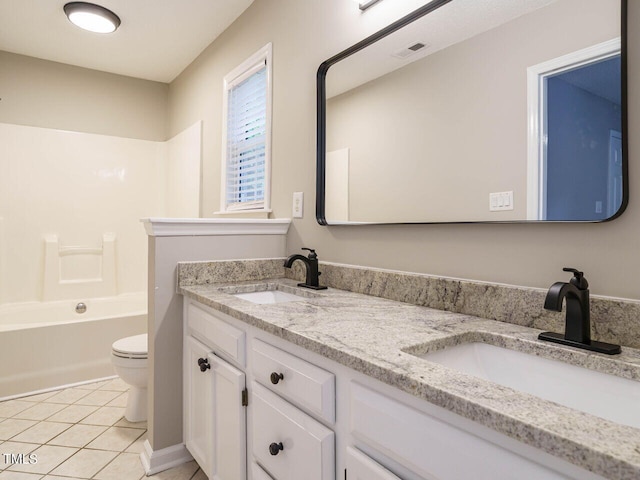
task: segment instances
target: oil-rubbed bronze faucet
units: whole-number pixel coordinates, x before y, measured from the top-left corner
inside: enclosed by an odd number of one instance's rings
[[[539,334],[538,339],[572,346],[592,351],[608,354],[617,354],[621,352],[621,346],[591,340],[590,312],[588,283],[582,272],[576,269],[565,267],[563,271],[575,274],[569,283],[561,282],[554,283],[550,288],[545,299],[544,308],[548,310],[561,311],[563,302],[566,298],[566,323],[564,335],[552,332],[544,332]]]
[[[318,270],[318,258],[314,249],[306,248],[302,248],[302,250],[306,250],[310,252],[307,258],[299,254],[290,255],[284,262],[284,267],[290,268],[295,260],[300,260],[305,264],[306,272],[306,279],[305,283],[299,283],[298,286],[318,290],[325,289],[328,287],[319,285],[319,277],[321,273]]]

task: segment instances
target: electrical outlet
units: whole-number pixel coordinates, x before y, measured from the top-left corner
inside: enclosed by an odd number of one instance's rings
[[[292,214],[293,218],[303,218],[303,192],[293,192],[293,205]]]

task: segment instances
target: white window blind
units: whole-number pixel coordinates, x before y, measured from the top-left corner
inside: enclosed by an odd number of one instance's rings
[[[226,83],[227,108],[226,115],[226,144],[224,154],[225,159],[224,198],[224,210],[264,209],[268,186],[268,149],[269,123],[268,70],[267,59],[263,57]]]

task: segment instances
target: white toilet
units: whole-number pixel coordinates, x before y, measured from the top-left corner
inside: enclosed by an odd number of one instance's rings
[[[125,411],[125,418],[131,422],[139,422],[147,420],[147,370],[148,334],[142,334],[120,339],[112,344],[112,353],[111,358],[116,372],[122,380],[130,386],[127,403]]]

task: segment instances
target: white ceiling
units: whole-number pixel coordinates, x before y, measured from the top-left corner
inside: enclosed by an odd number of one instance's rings
[[[121,18],[122,24],[114,34],[96,34],[84,31],[70,23],[64,14],[63,7],[70,0],[0,0],[0,50],[122,75],[168,83],[180,73],[251,4],[254,0],[90,0],[111,10]]]
[[[508,22],[514,19],[555,2],[558,0],[456,0],[417,20],[343,61],[337,63],[329,69],[327,88],[327,98],[335,96],[432,54]],[[403,59],[396,57],[394,53],[418,42],[425,44],[427,47],[410,56]]]

